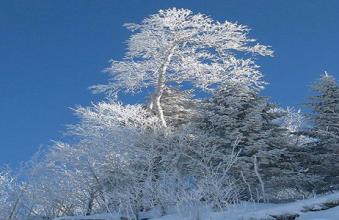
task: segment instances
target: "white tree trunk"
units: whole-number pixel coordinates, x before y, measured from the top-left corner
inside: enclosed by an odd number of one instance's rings
[[[254,156],[254,170],[257,177],[260,183],[261,187],[262,194],[263,198],[263,202],[267,202],[266,197],[265,188],[264,183],[259,172],[257,160],[257,158],[258,157]]]
[[[161,66],[159,70],[157,83],[157,87],[154,95],[152,98],[152,102],[151,102],[150,107],[151,109],[154,107],[162,125],[162,126],[167,127],[167,123],[166,122],[161,104],[161,97],[163,93],[165,86],[165,76],[168,66],[169,65],[175,49],[176,47],[176,45],[175,45],[169,50],[164,62]]]

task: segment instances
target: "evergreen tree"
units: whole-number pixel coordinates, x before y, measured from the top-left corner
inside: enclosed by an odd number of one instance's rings
[[[275,121],[283,116],[282,111],[276,111],[276,107],[272,104],[268,102],[267,98],[259,96],[256,91],[237,83],[228,82],[223,88],[216,92],[212,98],[202,104],[201,113],[197,121],[199,127],[210,133],[214,138],[210,144],[219,146],[220,153],[227,155],[233,152],[235,142],[240,153],[238,161],[233,168],[233,175],[243,180],[244,185],[247,189],[245,195],[247,199],[253,198],[265,200],[270,199],[283,199],[279,191],[290,187],[299,192],[301,187],[296,187],[301,184],[298,173],[301,169],[299,164],[294,160],[293,149],[288,140],[289,136],[288,130],[278,125]]]
[[[310,131],[310,134],[318,140],[310,146],[308,150],[313,155],[312,160],[308,161],[308,165],[313,173],[322,176],[322,180],[321,185],[319,185],[317,191],[326,191],[332,189],[339,189],[339,163],[338,159],[339,153],[339,88],[334,77],[325,72],[325,74],[321,77],[319,81],[314,84],[313,90],[316,94],[310,98],[311,102],[306,105],[312,110],[309,116],[313,123],[313,127]]]
[[[317,83],[313,86],[313,90],[317,93],[316,95],[311,97],[312,102],[307,105],[313,110],[311,116],[313,122],[315,126],[313,130],[318,133],[321,143],[338,143],[339,137],[339,88],[334,77],[326,73],[325,73]]]

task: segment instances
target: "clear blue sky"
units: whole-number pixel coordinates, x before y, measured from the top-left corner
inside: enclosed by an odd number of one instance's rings
[[[277,0],[273,1],[265,0],[193,0],[189,1],[141,0],[86,0],[29,0],[0,0],[0,165],[8,164],[16,166],[20,161],[27,160],[42,145],[49,145],[51,140],[57,140],[61,138],[66,125],[76,121],[69,108],[78,105],[89,105],[91,101],[98,101],[103,97],[90,94],[87,88],[91,85],[106,82],[107,77],[100,71],[108,66],[108,59],[121,59],[125,48],[124,42],[130,34],[121,26],[126,22],[138,22],[148,15],[169,7],[187,8],[210,15],[215,19],[235,21],[247,25],[252,29],[251,36],[258,39],[261,43],[271,45],[275,51],[275,58],[262,58],[259,62],[265,75],[265,79],[270,83],[264,93],[272,97],[273,101],[283,106],[297,106],[305,102],[309,91],[309,86],[325,69],[339,78],[339,62],[338,58],[339,48],[339,0]]]

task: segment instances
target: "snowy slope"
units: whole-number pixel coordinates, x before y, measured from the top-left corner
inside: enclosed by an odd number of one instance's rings
[[[322,211],[316,212],[309,212],[302,215],[298,220],[339,220],[339,206],[337,206],[337,207]]]
[[[305,200],[302,200],[290,203],[280,204],[272,204],[268,203],[266,204],[244,203],[232,206],[229,207],[227,211],[221,212],[211,212],[210,209],[202,207],[178,209],[172,214],[156,218],[150,218],[153,220],[207,220],[248,220],[275,219],[271,217],[290,214],[295,215],[296,214],[300,216],[296,220],[339,220],[339,205],[339,196],[339,192],[327,195]],[[71,217],[59,218],[58,220],[100,220],[120,220],[120,215],[100,214],[102,215],[97,215],[82,217]],[[144,213],[140,216],[146,217],[150,217],[152,213]],[[329,209],[327,206],[337,206]]]

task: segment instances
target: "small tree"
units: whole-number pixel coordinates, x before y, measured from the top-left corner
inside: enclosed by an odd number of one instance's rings
[[[293,109],[295,108],[288,107],[285,109],[281,109],[281,110],[284,115],[282,119],[279,123],[280,123],[282,127],[286,128],[289,132],[289,140],[290,144],[295,146],[298,147],[303,147],[312,142],[315,141],[314,139],[305,134],[307,120],[306,115],[302,113],[300,109],[298,110]]]
[[[78,143],[72,147],[76,148],[75,157],[67,157],[60,155],[60,158],[67,158],[67,164],[79,170],[80,181],[87,182],[86,186],[91,186],[95,193],[96,201],[100,201],[100,208],[109,212],[110,210],[119,211],[134,218],[140,210],[152,206],[153,201],[152,188],[148,190],[146,186],[154,181],[158,167],[157,166],[160,150],[162,149],[161,140],[162,129],[157,118],[141,105],[125,105],[113,103],[100,103],[91,107],[80,107],[75,110],[77,115],[80,119],[80,123],[70,127],[70,133],[77,137]]]
[[[125,26],[134,33],[128,41],[128,49],[124,59],[120,61],[112,61],[111,66],[107,70],[112,77],[110,84],[95,86],[95,91],[104,91],[116,95],[118,91],[136,92],[148,87],[154,88],[150,108],[155,110],[162,125],[167,126],[161,103],[161,98],[166,87],[172,84],[180,84],[184,82],[190,82],[195,87],[209,91],[222,82],[230,80],[240,81],[256,88],[260,88],[263,84],[261,73],[251,57],[245,58],[238,58],[237,53],[247,54],[272,55],[272,51],[265,46],[252,43],[256,40],[247,37],[248,27],[226,21],[222,22],[213,21],[210,17],[202,14],[193,14],[190,10],[173,8],[161,11],[144,19],[141,24],[126,24]]]

